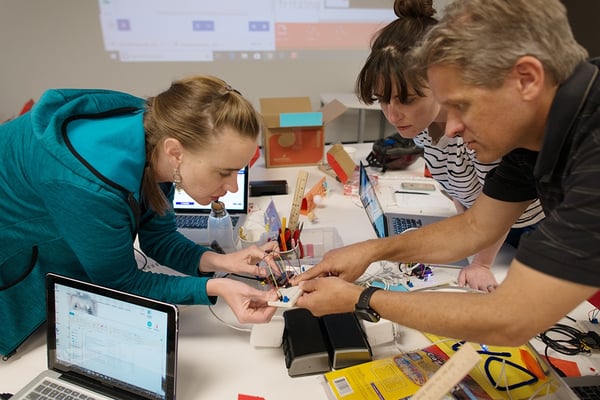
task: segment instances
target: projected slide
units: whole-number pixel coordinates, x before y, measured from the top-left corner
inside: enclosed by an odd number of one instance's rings
[[[392,8],[393,0],[210,0],[99,0],[101,24],[105,48],[113,58],[126,62],[163,61],[265,60],[290,59],[334,51],[366,51],[372,36],[377,30],[395,18]]]

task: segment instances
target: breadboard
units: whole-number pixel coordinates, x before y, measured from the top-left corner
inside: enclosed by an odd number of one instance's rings
[[[289,227],[290,231],[294,232],[298,226],[300,210],[304,193],[306,187],[308,176],[308,171],[300,170],[297,177],[295,190],[292,204],[290,212],[288,227]]]
[[[279,288],[279,292],[281,293],[283,299],[276,301],[269,301],[268,305],[276,307],[285,308],[290,308],[294,307],[297,300],[301,295],[303,293],[299,286],[292,286],[288,288]]]
[[[424,400],[441,399],[469,373],[477,363],[481,361],[480,356],[472,346],[465,344],[441,366],[439,370],[423,385],[415,395],[411,397],[411,400]]]

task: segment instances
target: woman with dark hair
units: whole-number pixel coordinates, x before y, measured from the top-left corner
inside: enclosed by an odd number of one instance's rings
[[[394,10],[398,18],[379,31],[372,41],[370,53],[356,81],[356,91],[359,98],[367,104],[379,103],[386,118],[396,129],[402,137],[411,138],[424,149],[424,159],[431,175],[452,198],[459,214],[471,207],[482,189],[486,174],[498,165],[499,160],[488,163],[478,161],[474,152],[470,151],[461,137],[449,137],[444,135],[446,127],[446,115],[432,95],[425,76],[411,64],[411,51],[431,27],[437,24],[432,0],[395,0]],[[502,239],[474,255],[469,265],[461,269],[458,278],[459,284],[486,291],[492,291],[498,284],[490,269],[501,246],[505,242],[517,247],[521,233],[532,230],[544,216],[539,200],[535,200]]]

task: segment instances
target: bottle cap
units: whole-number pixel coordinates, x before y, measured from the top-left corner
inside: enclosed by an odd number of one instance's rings
[[[225,211],[225,207],[223,202],[219,201],[214,201],[211,203],[211,207],[214,212],[218,215],[223,214]]]

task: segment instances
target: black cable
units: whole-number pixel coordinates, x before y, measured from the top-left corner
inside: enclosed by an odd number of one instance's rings
[[[576,355],[582,353],[587,353],[591,352],[584,340],[586,334],[578,329],[564,324],[557,324],[537,336],[547,345],[547,346],[562,354],[569,355]],[[565,338],[563,339],[554,339],[548,335],[552,333],[562,334]]]
[[[565,377],[567,375],[552,363],[548,355],[548,349],[550,348],[559,353],[567,355],[577,355],[581,353],[590,353],[590,349],[585,340],[586,334],[578,329],[564,324],[557,324],[537,336],[546,346],[544,353],[547,361],[550,365],[561,377]],[[550,334],[558,334],[563,335],[564,339],[558,339],[550,337]]]
[[[573,318],[568,315],[567,315],[564,317],[572,321],[573,322],[577,322],[576,319]]]
[[[556,372],[560,377],[566,377],[566,373],[565,373],[559,368],[555,365],[553,364],[548,354],[548,352],[549,346],[546,346],[545,349],[544,354],[546,359],[549,364]]]
[[[14,394],[8,393],[0,393],[0,399],[2,400],[6,400],[10,399],[13,395]]]

